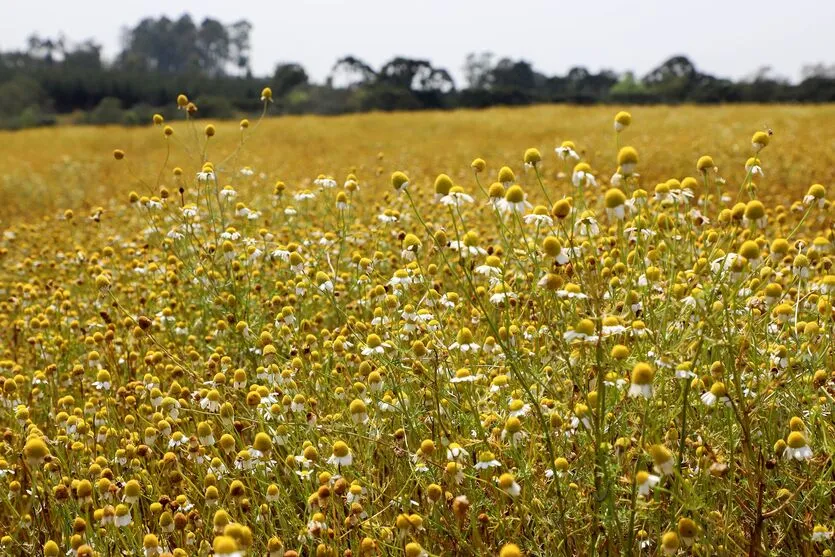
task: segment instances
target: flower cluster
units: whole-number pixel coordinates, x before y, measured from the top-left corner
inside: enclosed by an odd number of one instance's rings
[[[128,181],[135,191],[85,212],[79,201],[55,220],[37,215],[10,225],[0,240],[0,490],[0,546],[3,554],[191,556],[572,555],[595,553],[716,555],[831,553],[835,372],[835,239],[830,189],[813,176],[767,187],[772,152],[782,148],[770,132],[756,131],[738,161],[706,155],[658,170],[632,133],[641,121],[625,111],[615,115],[613,146],[589,151],[580,139],[519,151],[505,161],[478,158],[431,177],[407,155],[341,170],[322,156],[293,160],[307,178],[250,154],[262,121],[198,126],[196,105],[180,95],[181,122],[154,117],[154,137],[166,150],[158,165],[134,163],[155,151],[112,150],[111,181]],[[267,88],[260,95],[266,113],[273,95]]]

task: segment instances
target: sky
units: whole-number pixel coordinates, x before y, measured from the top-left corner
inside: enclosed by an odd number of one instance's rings
[[[60,0],[23,1],[4,0],[0,15],[0,50],[22,48],[31,33],[55,37],[60,33],[77,42],[91,37],[104,46],[104,57],[112,59],[120,49],[122,28],[136,24],[142,17],[166,15],[173,18],[187,12],[198,21],[208,16],[227,23],[246,18],[254,25],[252,36],[252,68],[256,75],[269,75],[277,62],[300,62],[314,81],[323,81],[337,59],[350,53],[377,68],[396,55],[426,59],[449,70],[459,85],[463,85],[461,68],[467,53],[485,51],[531,62],[536,70],[549,75],[566,73],[571,67],[581,65],[591,69],[634,70],[640,77],[673,54],[687,55],[700,71],[723,77],[740,79],[766,65],[777,75],[796,81],[804,64],[821,62],[835,64],[835,2],[828,0],[760,0],[756,2],[735,0],[688,2],[677,0],[571,0],[494,1],[490,0],[421,0],[407,3],[401,0],[148,0],[140,1]]]

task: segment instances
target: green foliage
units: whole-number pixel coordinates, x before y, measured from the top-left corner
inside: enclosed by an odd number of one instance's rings
[[[249,70],[251,23],[242,20],[228,25],[208,17],[198,24],[187,14],[176,19],[147,17],[125,32],[124,48],[111,65],[101,60],[101,46],[89,40],[72,46],[64,39],[30,37],[26,51],[0,53],[0,127],[13,128],[54,123],[53,113],[69,114],[80,109],[88,113],[80,122],[137,124],[146,123],[152,114],[149,107],[168,107],[180,92],[198,101],[201,116],[220,118],[253,116],[260,112],[260,90],[270,85],[279,112],[333,114],[359,111],[470,108],[555,102],[581,104],[610,103],[627,104],[765,102],[835,102],[835,70],[823,64],[804,67],[804,79],[798,86],[769,76],[769,68],[760,69],[751,80],[736,82],[701,73],[686,56],[672,56],[640,79],[630,70],[620,75],[607,69],[594,73],[583,67],[574,67],[565,75],[548,76],[538,72],[525,59],[497,58],[490,52],[468,54],[463,66],[466,87],[459,90],[447,69],[433,66],[430,61],[397,56],[376,69],[350,54],[336,61],[324,85],[312,84],[305,69],[298,63],[278,63],[271,77],[254,77]]]
[[[89,123],[100,125],[109,124],[116,124],[123,123],[125,119],[125,112],[122,108],[121,102],[118,98],[110,97],[104,97],[99,103],[89,114]]]

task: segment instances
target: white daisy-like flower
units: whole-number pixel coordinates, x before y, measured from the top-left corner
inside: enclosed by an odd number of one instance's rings
[[[575,160],[573,161],[578,161],[580,157],[571,147],[565,146],[555,147],[555,153],[561,160],[566,161]]]
[[[326,176],[321,176],[314,180],[314,184],[321,188],[328,189],[337,187],[337,182],[332,177]]]
[[[821,197],[819,198],[809,194],[808,194],[803,197],[803,202],[806,206],[815,204],[819,208],[824,208],[826,201],[826,197]]]
[[[440,198],[440,203],[446,206],[460,207],[464,203],[471,204],[475,201],[471,196],[463,192],[453,191],[445,195]]]
[[[500,278],[502,274],[502,270],[500,267],[492,266],[486,263],[475,267],[474,272],[481,275],[485,276],[489,278]],[[489,258],[488,261],[489,264]]]
[[[510,404],[508,415],[511,417],[523,417],[529,414],[531,410],[530,404],[524,403],[517,399],[513,399]]]
[[[575,224],[574,229],[579,234],[591,238],[597,236],[600,231],[597,220],[592,215],[587,215],[580,218]]]
[[[353,463],[353,455],[349,448],[343,443],[338,441],[335,445],[332,454],[327,461],[329,464],[342,467],[349,466]]]
[[[575,187],[586,186],[591,186],[596,187],[597,185],[596,179],[590,172],[582,170],[578,170],[573,173],[572,178],[572,182]],[[628,174],[624,168],[622,168],[624,173]]]
[[[199,443],[204,446],[212,446],[216,443],[213,433],[209,431],[209,434],[204,436],[199,436],[198,439]]]
[[[491,468],[496,468],[501,467],[501,463],[497,460],[495,458],[484,460],[480,457],[478,462],[473,466],[477,470],[487,470]]]
[[[469,452],[457,443],[452,443],[448,446],[446,455],[448,460],[453,461],[462,461],[466,460],[469,456]]]
[[[783,453],[783,458],[786,460],[792,460],[803,461],[811,459],[813,457],[813,453],[811,449],[808,445],[804,434],[798,431],[794,431],[789,434],[786,442],[787,446]]]
[[[563,335],[565,341],[570,343],[576,341],[587,343],[596,343],[600,336],[593,334],[588,334],[583,332],[579,332],[575,330],[568,330]]]
[[[603,325],[601,333],[603,337],[606,337],[621,334],[627,332],[627,327],[620,325]]]
[[[495,480],[499,488],[511,497],[515,498],[519,496],[521,492],[521,488],[511,474],[503,474]]]
[[[652,397],[653,391],[651,383],[643,384],[631,383],[628,392],[628,396],[631,398],[635,398],[642,397],[648,399]]]
[[[367,356],[372,355],[385,354],[386,348],[390,348],[390,345],[387,343],[380,343],[379,345],[373,346],[366,345],[361,354]]]
[[[750,174],[752,177],[759,175],[760,177],[764,177],[764,173],[761,167],[758,162],[754,163],[746,162],[745,167],[746,172]]]
[[[545,226],[553,226],[553,219],[549,216],[535,213],[531,213],[524,216],[523,220],[525,224],[533,224]]]
[[[763,216],[753,221],[757,228],[762,229],[760,230],[767,228],[768,220],[767,216],[763,215]],[[743,219],[743,226],[749,226],[753,222],[745,216]]]
[[[502,199],[498,201],[499,207],[502,212],[509,213],[522,214],[533,207],[526,199],[516,202],[507,201],[506,199]]]
[[[290,253],[288,250],[279,248],[271,252],[271,258],[279,260],[285,262],[289,261]]]
[[[660,481],[660,477],[649,473],[645,471],[641,471],[636,474],[635,481],[638,488],[638,493],[640,496],[647,497],[652,490]]]
[[[741,257],[736,253],[731,252],[722,257],[716,259],[711,262],[711,269],[713,273],[725,272],[732,268],[738,257]]]
[[[613,208],[608,208],[606,209],[608,220],[624,220],[625,216],[626,206],[627,205],[623,204]]]
[[[305,190],[297,193],[293,195],[294,200],[301,201],[313,199],[316,197],[315,193]]]
[[[833,532],[822,525],[817,525],[813,528],[813,532],[811,538],[813,542],[822,542],[830,540],[833,536]]]
[[[511,291],[504,289],[501,285],[497,285],[497,289],[494,289],[494,293],[490,297],[489,299],[492,304],[496,306],[500,306],[504,304],[507,300],[513,300],[517,299],[517,294]]]
[[[333,282],[330,280],[326,280],[318,285],[317,287],[320,291],[325,292],[333,292],[333,287],[334,289]]]
[[[226,201],[231,201],[237,197],[237,192],[230,186],[225,186],[220,190],[219,194],[222,199]]]
[[[701,395],[700,398],[706,406],[713,406],[718,402],[720,402],[726,406],[731,406],[731,401],[727,394],[726,386],[720,382],[714,382],[710,389]]]
[[[206,183],[215,179],[215,172],[205,170],[200,172],[196,173],[196,177],[199,182]]]
[[[462,368],[457,371],[454,377],[450,379],[450,383],[454,384],[467,383],[471,383],[477,381],[484,376],[480,374],[472,375],[468,369]]]
[[[453,250],[458,251],[462,257],[473,256],[486,255],[486,250],[478,246],[470,245],[466,245],[465,241],[456,241],[449,242],[449,247]]]
[[[557,291],[557,295],[561,298],[576,299],[587,299],[589,296],[581,292],[576,292],[572,290],[562,289]]]

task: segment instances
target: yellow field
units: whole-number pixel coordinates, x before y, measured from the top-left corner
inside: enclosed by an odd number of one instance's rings
[[[291,186],[304,186],[321,172],[341,177],[356,168],[359,177],[373,185],[377,171],[406,170],[416,180],[428,184],[442,171],[457,180],[469,177],[469,162],[476,156],[484,158],[493,171],[506,163],[518,168],[524,148],[533,146],[548,154],[564,140],[574,140],[584,158],[607,179],[612,172],[616,150],[609,107],[542,106],[538,107],[443,113],[370,114],[333,117],[289,117],[264,121],[247,150],[244,161],[273,180],[281,179]],[[740,106],[719,107],[640,107],[632,110],[636,125],[629,142],[641,149],[644,187],[653,187],[658,180],[693,175],[696,158],[711,153],[724,177],[742,180],[751,130],[770,127],[776,131],[775,148],[770,154],[762,186],[766,197],[773,192],[802,192],[811,182],[832,183],[835,175],[835,106]],[[0,200],[0,218],[13,221],[16,216],[56,215],[67,208],[89,208],[121,201],[135,186],[115,164],[109,154],[114,147],[124,148],[143,179],[152,180],[164,159],[166,145],[158,128],[74,127],[0,133]],[[237,139],[237,123],[218,124],[218,144],[208,153],[227,153]],[[191,162],[175,147],[169,167]],[[542,170],[547,176],[561,168],[551,157]],[[177,134],[184,143],[192,140],[183,128]]]
[[[0,555],[235,557],[639,555],[833,555],[835,479],[835,239],[832,195],[835,179],[835,106],[642,107],[617,115],[609,108],[547,107],[482,111],[287,118],[215,125],[185,118],[139,128],[57,128],[0,135]]]

